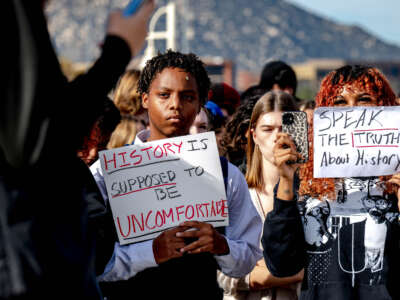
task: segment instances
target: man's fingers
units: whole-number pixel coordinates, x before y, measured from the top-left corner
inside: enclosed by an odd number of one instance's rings
[[[171,245],[173,245],[173,249],[174,249],[179,252],[180,252],[180,249],[184,248],[186,245],[184,241],[178,241],[180,242],[176,242]]]
[[[212,247],[212,244],[202,239],[199,239],[195,241],[184,247],[180,249],[181,253],[183,253],[187,252],[191,254],[194,253],[206,252],[210,252]]]
[[[201,236],[202,234],[199,230],[195,229],[197,230],[189,230],[182,232],[178,232],[176,233],[176,237],[183,238],[197,238]]]
[[[210,250],[208,246],[203,246],[201,247],[200,247],[196,249],[189,251],[188,253],[192,254],[196,254],[204,252],[209,252]]]
[[[172,243],[183,242],[183,237],[180,237],[176,234],[188,229],[188,227],[179,227],[180,226],[164,231],[163,234],[165,237],[164,239],[169,242]]]
[[[191,227],[185,226],[179,226],[172,228],[165,231],[167,233],[171,233],[169,234],[174,235],[178,232],[182,232],[187,230]]]
[[[201,229],[200,228],[205,224],[207,223],[196,221],[186,221],[184,222],[180,224],[179,223],[179,227],[186,227],[190,228],[189,227]]]
[[[180,249],[180,252],[183,253],[191,251],[193,251],[193,250],[203,246],[203,243],[199,240],[197,240],[193,242],[188,245],[185,246]]]

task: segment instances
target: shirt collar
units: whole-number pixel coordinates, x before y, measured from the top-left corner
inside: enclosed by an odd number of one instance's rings
[[[138,145],[146,143],[150,135],[150,130],[146,129],[145,129],[137,133],[137,134],[134,141],[134,145]]]

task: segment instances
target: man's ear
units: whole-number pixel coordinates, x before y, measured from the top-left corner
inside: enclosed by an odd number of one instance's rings
[[[143,108],[148,109],[148,95],[147,93],[143,93],[141,97],[142,101],[142,104]]]

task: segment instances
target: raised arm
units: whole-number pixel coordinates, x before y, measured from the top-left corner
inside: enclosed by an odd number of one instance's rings
[[[262,238],[262,242],[264,249],[264,256],[266,264],[271,274],[277,277],[283,277],[292,276],[300,272],[303,268],[305,264],[305,241],[303,227],[300,215],[297,208],[297,198],[295,192],[294,184],[295,172],[298,168],[298,164],[287,164],[288,161],[296,161],[299,156],[295,149],[293,142],[287,134],[281,133],[277,135],[277,141],[274,149],[274,153],[276,164],[279,170],[280,178],[277,188],[274,194],[274,208],[267,216],[264,225],[264,230]]]
[[[87,100],[93,99],[95,95],[102,95],[107,94],[116,83],[119,77],[124,71],[131,58],[137,55],[142,48],[147,34],[147,24],[154,7],[154,0],[145,2],[139,11],[131,17],[123,17],[121,11],[114,11],[109,16],[105,39],[102,48],[102,54],[88,72],[82,76],[80,76],[70,84],[72,89],[81,92],[82,89],[91,96]]]

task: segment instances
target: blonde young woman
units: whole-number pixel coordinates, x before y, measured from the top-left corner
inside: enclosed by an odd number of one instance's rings
[[[282,111],[293,111],[297,110],[294,98],[287,93],[279,91],[270,91],[260,98],[254,107],[249,125],[251,138],[248,139],[247,152],[247,170],[246,177],[252,201],[258,212],[261,219],[264,220],[267,213],[273,209],[273,190],[279,179],[279,173],[274,163],[273,148],[277,134],[281,131],[282,123]],[[265,264],[264,260],[260,260],[254,268],[251,273],[244,277],[239,279],[228,277],[220,273],[218,276],[220,285],[224,290],[224,299],[251,299],[274,300],[293,300],[297,299],[297,288],[302,279],[302,271],[290,277],[278,278],[273,276],[269,271]]]
[[[127,70],[120,79],[115,90],[113,100],[116,106],[120,110],[121,116],[121,121],[113,132],[107,147],[109,149],[120,147],[133,142],[136,134],[147,127],[148,121],[147,112],[142,108],[140,96],[137,91],[137,83],[141,72],[137,70]]]

